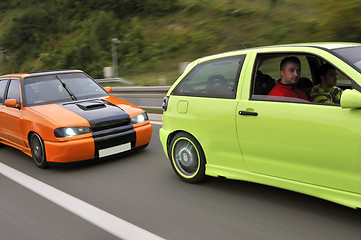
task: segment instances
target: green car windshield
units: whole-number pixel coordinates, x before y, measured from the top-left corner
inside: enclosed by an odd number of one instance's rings
[[[25,78],[24,83],[25,106],[32,106],[55,103],[66,102],[91,98],[107,96],[107,92],[103,89],[95,82],[93,80],[83,73],[67,73],[65,74],[50,75],[44,76],[40,76]]]
[[[361,46],[356,46],[354,47],[350,47],[337,49],[333,50],[333,51],[344,59],[351,65],[356,68],[360,73],[361,71]]]

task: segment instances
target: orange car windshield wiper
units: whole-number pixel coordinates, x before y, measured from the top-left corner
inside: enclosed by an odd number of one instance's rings
[[[64,88],[68,93],[74,101],[77,100],[77,99],[73,93],[72,92],[62,80],[57,76],[56,76],[57,78],[61,83]]]

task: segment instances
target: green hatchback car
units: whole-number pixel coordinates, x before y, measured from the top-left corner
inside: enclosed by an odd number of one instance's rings
[[[206,175],[254,182],[291,190],[329,200],[353,208],[361,208],[361,43],[309,43],[255,48],[225,53],[201,58],[190,63],[184,72],[169,90],[163,102],[163,126],[160,130],[160,138],[164,151],[177,175],[184,181],[194,183],[201,181]],[[296,77],[295,83],[290,88],[293,92],[301,91],[308,97],[272,96],[268,95],[288,70],[281,71],[280,63],[287,57],[300,59],[295,71]],[[312,100],[313,91],[319,89],[325,79],[320,70],[325,64],[332,65],[335,80],[333,88],[337,88],[341,98],[337,103]],[[332,96],[332,90],[322,90]]]

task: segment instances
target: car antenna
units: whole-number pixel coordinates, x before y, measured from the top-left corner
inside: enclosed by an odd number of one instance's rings
[[[243,43],[239,40],[236,40],[238,44],[242,47],[244,48],[242,49],[248,49],[243,45],[245,44],[241,44]]]

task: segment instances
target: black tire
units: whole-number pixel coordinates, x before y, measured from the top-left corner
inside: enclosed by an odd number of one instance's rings
[[[40,136],[38,134],[34,133],[32,134],[31,135],[29,141],[30,141],[30,145],[32,156],[33,159],[35,163],[39,168],[44,168],[42,169],[48,168],[48,163],[46,159],[46,155],[45,150],[44,143]]]
[[[202,181],[205,177],[205,156],[203,150],[198,142],[194,137],[189,134],[185,133],[177,133],[173,138],[170,143],[169,148],[169,154],[172,166],[175,172],[181,180],[190,183],[197,183]]]

